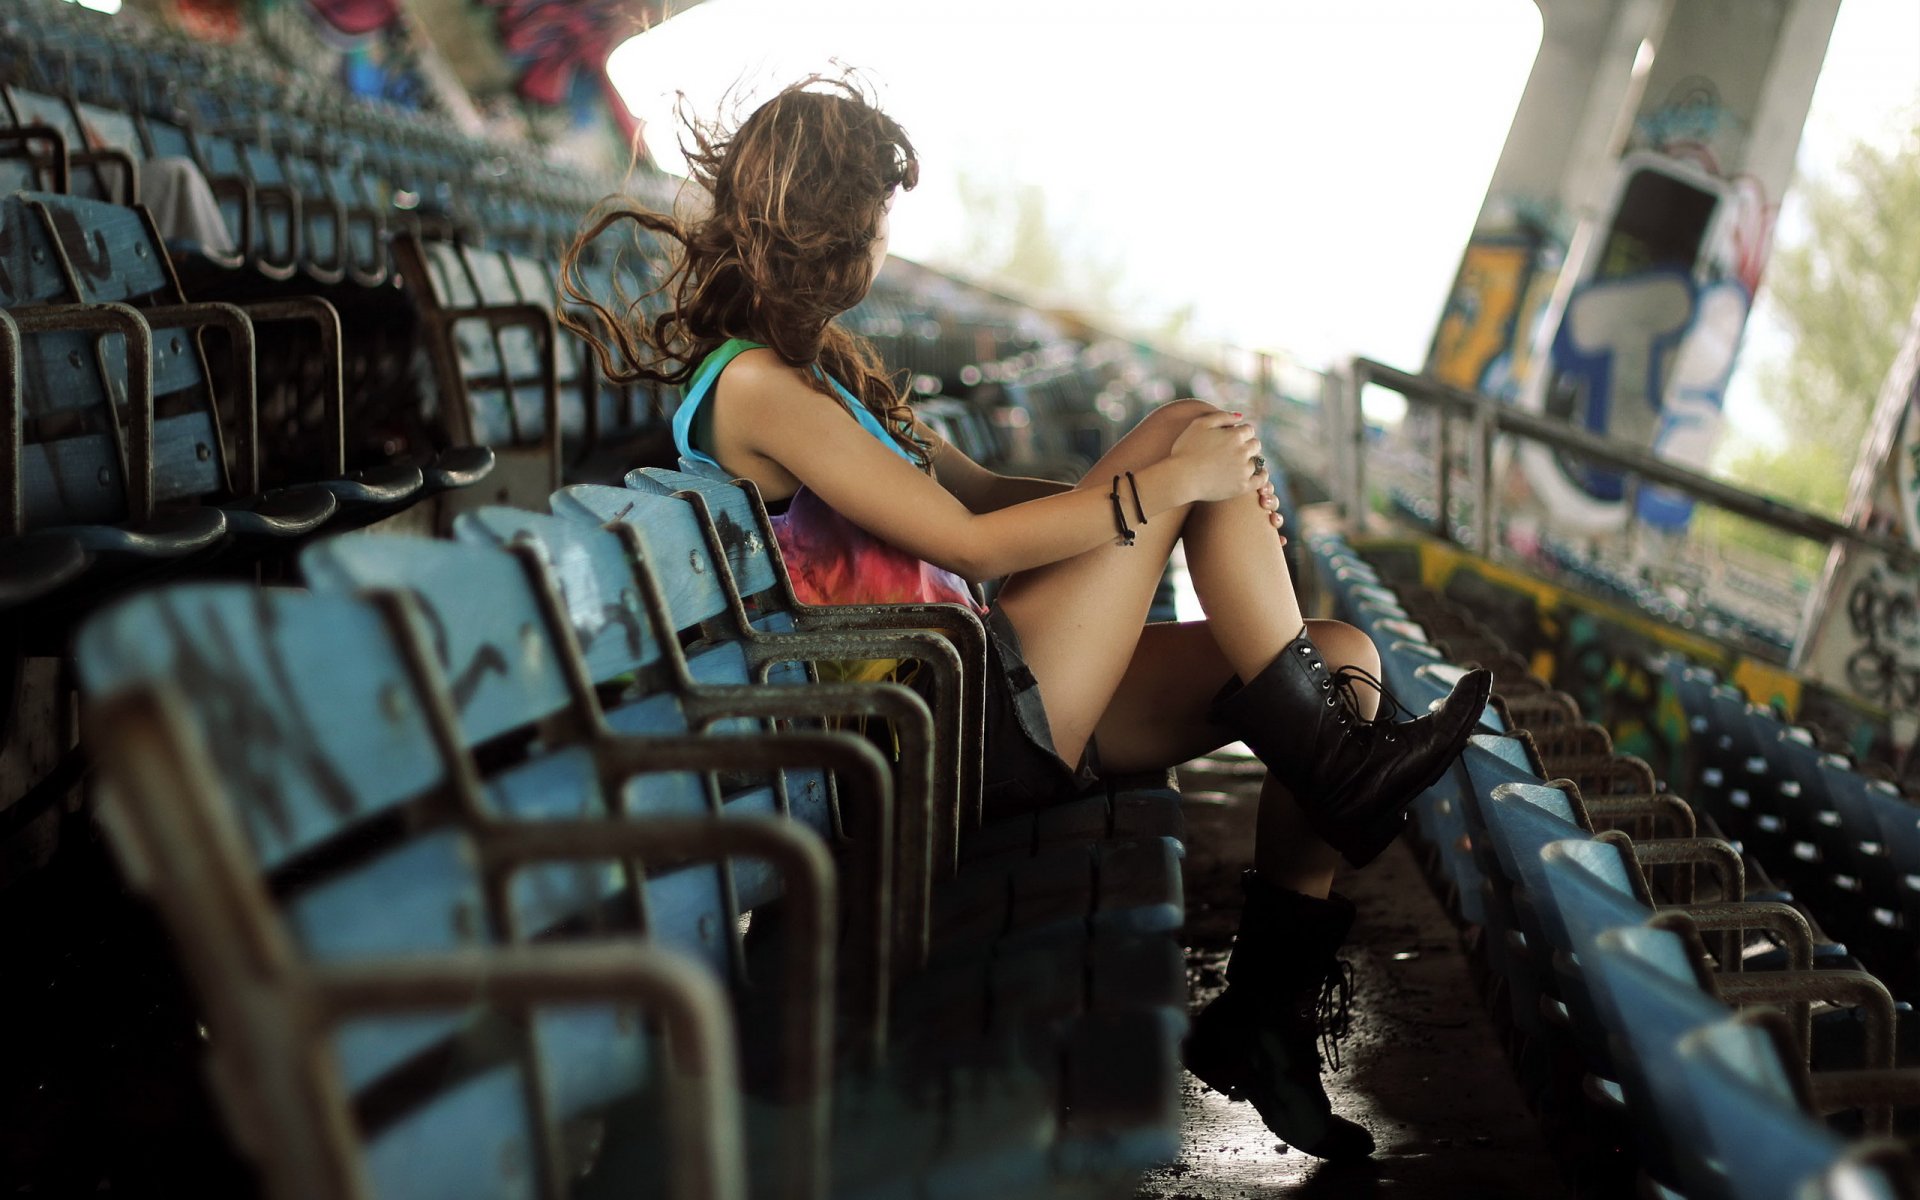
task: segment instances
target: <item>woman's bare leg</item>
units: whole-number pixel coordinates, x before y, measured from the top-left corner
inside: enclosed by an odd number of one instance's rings
[[[1038,681],[1058,749],[1071,760],[1097,731],[1103,762],[1119,769],[1173,765],[1215,748],[1233,735],[1208,719],[1215,695],[1235,676],[1253,680],[1300,631],[1303,624],[1275,531],[1259,501],[1246,498],[1167,512],[1139,531],[1135,547],[1110,546],[1014,578],[1001,595]],[[1295,798],[1268,773],[1257,810],[1254,864],[1228,974],[1230,986],[1197,1016],[1183,1055],[1196,1076],[1231,1099],[1251,1100],[1273,1132],[1309,1153],[1337,1160],[1365,1157],[1375,1145],[1365,1129],[1334,1114],[1319,1081],[1317,997],[1338,966],[1333,953],[1351,928],[1352,905],[1328,895],[1340,855],[1314,832]],[[1182,536],[1206,622],[1141,626],[1175,538]],[[1083,486],[1107,487],[1113,475],[1161,455],[1192,414],[1177,412],[1168,419],[1147,421],[1103,459]],[[1380,665],[1370,639],[1348,625],[1315,622],[1310,633],[1329,667]]]
[[[1250,680],[1301,630],[1303,622],[1274,527],[1258,500],[1250,495],[1230,501],[1194,504],[1168,510],[1136,529],[1137,545],[1113,544],[1012,577],[1002,591],[1000,602],[1018,630],[1027,661],[1039,681],[1056,747],[1069,762],[1077,758],[1118,688],[1140,638],[1151,601],[1175,542],[1185,535],[1188,563],[1217,647],[1234,672]],[[1107,491],[1114,476],[1159,461],[1191,420],[1214,409],[1200,401],[1180,401],[1153,412],[1097,463],[1080,487]],[[1130,502],[1121,481],[1123,506]]]
[[[1011,578],[999,601],[1018,631],[1029,667],[1037,677],[1057,751],[1069,762],[1078,761],[1090,736],[1100,729],[1103,761],[1117,769],[1171,766],[1216,748],[1231,736],[1205,720],[1214,695],[1234,675],[1250,680],[1272,661],[1304,626],[1278,537],[1262,504],[1251,496],[1171,509],[1136,529],[1136,545],[1113,544]],[[1271,778],[1263,788],[1253,864],[1277,885],[1323,897],[1329,889],[1339,854],[1314,834],[1293,796]],[[1115,476],[1159,460],[1191,420],[1213,409],[1200,401],[1181,401],[1155,411],[1100,460],[1079,486],[1107,490]],[[1190,573],[1208,619],[1200,624],[1145,626],[1147,613],[1175,541],[1184,538]],[[1351,626],[1315,622],[1314,637],[1330,667],[1353,664],[1377,671],[1380,662],[1369,638]]]
[[[1206,754],[1234,739],[1231,733],[1206,719],[1213,698],[1235,673],[1220,651],[1210,621],[1146,625],[1123,677],[1096,729],[1103,764],[1120,772],[1160,769]],[[1262,788],[1257,818],[1253,866],[1277,886],[1319,897],[1328,895],[1340,859],[1338,853],[1315,834],[1288,789],[1269,776]],[[1378,658],[1370,640],[1356,628],[1337,621],[1308,620],[1308,633],[1328,657],[1378,671]],[[1378,697],[1365,691],[1359,696],[1363,716],[1372,717]]]

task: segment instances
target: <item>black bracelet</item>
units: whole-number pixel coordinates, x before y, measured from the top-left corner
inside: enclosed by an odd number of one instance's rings
[[[1140,499],[1137,483],[1132,472],[1128,470],[1125,474],[1131,490],[1137,521],[1143,527],[1149,523]]]
[[[1116,475],[1112,481],[1112,489],[1109,494],[1112,505],[1118,534],[1126,546],[1135,545],[1136,532],[1127,526],[1118,491],[1120,476]]]

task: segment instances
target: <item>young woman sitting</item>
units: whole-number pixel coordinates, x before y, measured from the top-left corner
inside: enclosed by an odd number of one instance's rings
[[[973,601],[964,581],[1005,580],[984,616],[991,635],[986,760],[988,819],[1067,795],[1100,770],[1158,771],[1243,740],[1266,766],[1241,924],[1223,993],[1197,1016],[1184,1053],[1193,1074],[1230,1097],[1250,1100],[1280,1139],[1321,1158],[1363,1158],[1374,1145],[1365,1128],[1332,1114],[1319,1080],[1323,995],[1344,990],[1336,951],[1353,923],[1353,905],[1330,890],[1337,863],[1367,864],[1397,836],[1410,801],[1446,771],[1466,741],[1491,690],[1487,671],[1469,672],[1434,712],[1397,724],[1377,719],[1379,655],[1363,632],[1340,622],[1303,620],[1282,552],[1278,507],[1253,428],[1240,415],[1188,398],[1152,411],[1075,485],[995,474],[920,424],[870,347],[834,321],[866,295],[886,255],[892,202],[917,182],[918,162],[903,130],[846,81],[814,78],[784,90],[729,131],[693,126],[689,160],[709,203],[684,220],[614,200],[601,207],[574,251],[626,222],[673,249],[658,316],[641,318],[642,305],[594,295],[570,269],[567,293],[598,320],[573,322],[615,380],[649,379],[684,389],[673,429],[683,465],[752,480],[781,516],[781,546],[802,598],[816,602]],[[1149,606],[1176,541],[1182,543],[1204,621],[1147,624]]]

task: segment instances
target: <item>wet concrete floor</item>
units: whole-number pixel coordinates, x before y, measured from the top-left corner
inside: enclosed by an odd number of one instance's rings
[[[1272,1197],[1432,1200],[1508,1200],[1569,1195],[1512,1078],[1469,974],[1459,939],[1403,841],[1362,872],[1345,873],[1335,885],[1357,903],[1359,920],[1344,955],[1355,968],[1353,1029],[1343,1048],[1343,1068],[1326,1077],[1334,1110],[1369,1127],[1378,1146],[1373,1160],[1357,1165],[1334,1166],[1281,1146],[1248,1103],[1231,1104],[1187,1075],[1182,1158],[1145,1176],[1137,1200],[1249,1200]],[[1260,764],[1224,755],[1181,768],[1189,831],[1185,869],[1188,904],[1189,969],[1195,1010],[1224,987],[1223,971],[1240,904],[1239,874],[1250,858]]]

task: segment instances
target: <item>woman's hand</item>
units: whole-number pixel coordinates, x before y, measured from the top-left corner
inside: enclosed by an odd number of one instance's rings
[[[1267,512],[1270,522],[1277,531],[1283,527],[1284,519],[1279,510],[1279,502],[1273,485],[1264,472],[1260,475],[1263,481],[1257,493],[1262,508]],[[1283,533],[1280,540],[1283,545],[1288,541]]]
[[[1238,413],[1215,411],[1194,418],[1175,440],[1169,451],[1169,460],[1180,469],[1186,499],[1194,501],[1221,501],[1254,492],[1267,482],[1267,475],[1253,461],[1260,451],[1253,427]]]

